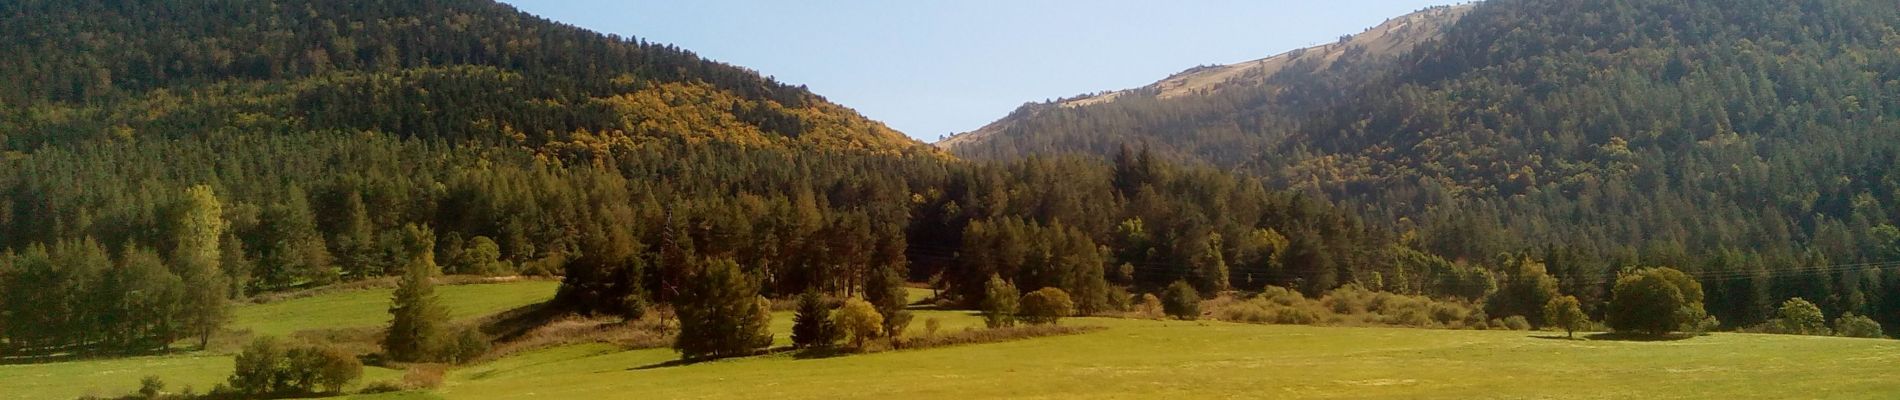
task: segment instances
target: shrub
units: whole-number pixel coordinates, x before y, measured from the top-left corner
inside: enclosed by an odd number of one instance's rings
[[[1015,321],[1019,297],[1017,289],[1013,285],[996,275],[992,275],[985,285],[985,297],[980,305],[986,325],[991,328],[1013,326]]]
[[[310,394],[322,389],[332,392],[339,391],[342,387],[359,378],[362,372],[362,365],[353,355],[330,346],[314,346],[290,347],[273,337],[263,337],[255,340],[236,356],[233,375],[229,379],[230,389],[247,397],[261,397],[269,395]]]
[[[1523,316],[1514,315],[1502,319],[1502,327],[1505,329],[1519,331],[1526,331],[1532,328],[1527,318]]]
[[[297,377],[295,385],[299,391],[314,392],[321,388],[324,392],[335,393],[362,376],[363,364],[353,355],[331,346],[311,346],[292,350],[290,353],[293,375]]]
[[[1812,303],[1798,297],[1785,300],[1777,310],[1777,333],[1803,335],[1832,335],[1822,311]]]
[[[834,324],[851,337],[854,346],[862,350],[868,339],[875,338],[882,329],[883,318],[871,304],[859,298],[850,298],[833,314]]]
[[[435,352],[440,360],[452,363],[466,363],[476,360],[489,351],[490,347],[490,340],[477,327],[469,326],[457,330],[447,338],[439,341],[439,347]]]
[[[1837,335],[1845,337],[1868,338],[1883,338],[1884,334],[1879,323],[1869,317],[1848,313],[1834,320],[1834,329]]]
[[[166,385],[160,377],[153,375],[143,377],[140,381],[140,387],[137,393],[146,398],[155,398],[162,393]]]
[[[1678,271],[1670,268],[1648,268],[1625,274],[1620,277],[1612,290],[1612,300],[1606,316],[1611,327],[1620,332],[1631,332],[1660,336],[1676,330],[1700,318],[1695,314],[1702,309],[1701,300],[1703,296],[1700,284]]]
[[[825,303],[823,296],[816,291],[809,291],[800,296],[794,317],[794,324],[791,338],[796,348],[824,348],[833,346],[836,342],[840,333],[836,324],[832,322],[830,315],[831,311]]]
[[[1200,314],[1200,305],[1201,297],[1191,285],[1184,281],[1178,281],[1166,288],[1162,297],[1163,311],[1168,315],[1175,318],[1185,320],[1193,320],[1198,318]]]
[[[233,374],[229,379],[229,388],[238,393],[258,397],[287,390],[288,380],[284,373],[288,366],[285,347],[276,337],[260,337],[248,344],[235,358],[235,366]]]
[[[941,321],[935,317],[930,317],[925,320],[925,325],[926,337],[936,337],[941,327]]]
[[[980,329],[967,329],[959,332],[926,337],[907,342],[906,349],[916,349],[942,347],[968,344],[991,343],[1040,337],[1084,333],[1104,329],[1099,326],[1025,325],[1000,328]]]
[[[1136,312],[1149,319],[1160,319],[1165,317],[1164,308],[1160,300],[1156,295],[1149,293],[1145,293],[1140,296],[1139,304],[1136,307]]]
[[[371,382],[358,391],[361,394],[372,394],[396,392],[404,390],[403,386],[398,382],[386,381],[381,381]]]
[[[1023,296],[1020,302],[1021,309],[1020,314],[1021,319],[1031,324],[1054,324],[1061,318],[1074,313],[1074,305],[1069,295],[1061,289],[1050,287],[1046,287]]]

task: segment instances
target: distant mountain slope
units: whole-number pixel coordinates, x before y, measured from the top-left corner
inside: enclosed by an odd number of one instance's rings
[[[207,110],[193,104],[167,105],[178,98],[247,98],[248,112],[276,117],[291,129],[371,129],[408,136],[496,139],[510,136],[533,145],[566,141],[576,133],[599,137],[704,137],[745,142],[803,143],[886,152],[927,152],[916,141],[798,87],[780,84],[753,71],[705,59],[675,47],[596,33],[534,17],[488,0],[429,0],[376,2],[187,0],[183,1],[31,1],[0,2],[0,65],[1,145],[17,150],[89,138],[106,131],[173,134],[178,117],[207,129],[230,123],[235,114],[178,116],[180,109]]]
[[[1197,86],[1193,82],[1251,82],[1237,78],[1208,78],[1239,67],[1201,68],[1147,88],[1026,107],[983,130],[939,144],[968,158],[1007,159],[1070,151],[1112,156],[1120,145],[1151,146],[1160,154],[1265,176],[1279,188],[1295,188],[1352,204],[1371,221],[1395,221],[1410,242],[1438,255],[1483,261],[1522,249],[1541,249],[1572,293],[1598,293],[1619,267],[1669,264],[1719,278],[1704,280],[1724,325],[1758,322],[1774,299],[1795,296],[1818,300],[1829,314],[1883,312],[1882,321],[1900,320],[1893,308],[1900,296],[1884,294],[1900,282],[1900,273],[1881,266],[1900,257],[1900,50],[1900,2],[1833,0],[1688,2],[1661,0],[1492,0],[1473,5],[1407,54],[1371,62],[1335,62],[1327,69],[1285,69],[1260,84]]]
[[[1459,20],[1472,6],[1464,5],[1431,8],[1389,20],[1358,34],[1345,36],[1339,41],[1236,64],[1195,67],[1143,87],[1026,105],[1008,116],[972,132],[956,135],[935,144],[961,156],[980,159],[1007,159],[1035,153],[1081,152],[1107,155],[1116,150],[1121,142],[1138,142],[1191,158],[1237,158],[1245,155],[1234,150],[1258,147],[1264,138],[1232,132],[1247,118],[1278,118],[1303,110],[1316,99],[1300,96],[1334,96],[1342,90],[1334,85],[1349,85],[1403,56],[1419,44],[1439,38],[1445,28]]]

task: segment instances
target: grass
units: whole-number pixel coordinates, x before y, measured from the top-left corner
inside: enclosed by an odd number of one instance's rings
[[[235,330],[249,329],[258,335],[285,336],[297,331],[312,329],[387,325],[390,318],[388,311],[393,290],[388,287],[326,294],[257,305],[245,305],[234,310],[232,322],[228,328]],[[452,318],[461,319],[486,315],[545,300],[552,298],[559,282],[550,280],[533,280],[508,283],[437,286],[436,291],[442,304],[451,310]]]
[[[1666,342],[1561,340],[1542,332],[1479,331],[1255,325],[1206,322],[1076,319],[1064,323],[1103,325],[1109,329],[1091,333],[1011,342],[802,360],[785,354],[647,369],[674,359],[677,354],[665,349],[621,351],[606,345],[580,345],[535,351],[455,371],[435,394],[446,399],[615,398],[947,398],[1276,398],[1361,399],[1578,398],[1588,399],[1789,398],[1889,398],[1900,390],[1900,341],[1744,334],[1723,334]],[[929,310],[918,314],[962,323],[977,322],[974,316]]]
[[[201,393],[227,378],[233,366],[231,355],[193,352],[170,355],[90,360],[37,364],[0,365],[0,399],[70,399],[85,395],[119,396],[136,391],[141,376],[159,375],[172,391],[180,391],[189,385]],[[242,305],[235,308],[228,329],[239,330],[249,329],[257,334],[283,336],[304,329],[377,326],[387,323],[390,289],[367,289],[332,293],[258,305]],[[441,286],[437,288],[441,301],[456,318],[475,317],[551,299],[558,281],[522,281],[496,284]],[[366,367],[362,382],[399,379],[403,371]],[[410,394],[416,398],[431,398],[424,394]]]
[[[1086,318],[1064,320],[1065,325],[1098,325],[1108,329],[1081,334],[996,343],[821,358],[801,358],[789,353],[675,366],[676,353],[668,349],[624,350],[608,344],[583,344],[536,350],[450,371],[443,386],[433,391],[351,396],[356,399],[440,399],[657,398],[748,399],[765,397],[798,399],[1163,398],[1458,399],[1484,398],[1667,399],[1892,398],[1900,389],[1900,341],[1727,333],[1669,341],[1564,340],[1549,332],[1436,330],[1401,328],[1326,327]],[[70,398],[89,393],[128,394],[142,375],[160,374],[176,389],[190,383],[202,390],[229,373],[229,356],[185,355],[0,367],[0,398]],[[288,310],[344,321],[381,321],[382,303],[353,300],[368,293],[339,293],[310,298],[305,308],[350,307],[356,310]],[[552,286],[519,286],[444,290],[444,300],[466,317],[484,308],[508,308],[464,296],[536,298],[516,291],[546,294]],[[921,335],[924,319],[938,318],[944,334],[982,325],[981,319],[967,312],[918,310],[910,332]],[[791,313],[778,313],[771,326],[781,344],[788,339]],[[397,378],[399,371],[371,369],[364,382]],[[288,322],[261,321],[275,329],[297,329]]]

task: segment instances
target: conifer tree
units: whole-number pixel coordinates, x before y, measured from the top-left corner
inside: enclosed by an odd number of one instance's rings
[[[448,319],[448,311],[439,304],[432,279],[439,274],[439,267],[435,264],[433,247],[434,235],[430,229],[413,225],[405,226],[403,233],[403,252],[407,261],[392,300],[391,308],[392,322],[385,335],[384,351],[392,359],[405,362],[430,361],[434,359],[434,349],[443,332]]]

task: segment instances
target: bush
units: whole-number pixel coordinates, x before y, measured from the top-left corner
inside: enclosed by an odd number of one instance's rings
[[[1105,329],[1099,326],[1049,325],[1026,325],[1000,328],[978,329],[967,329],[960,332],[931,336],[910,341],[906,345],[906,349],[917,349],[952,346],[957,345],[1000,342],[1040,337],[1085,333]]]
[[[1023,296],[1020,302],[1020,318],[1031,324],[1054,324],[1061,318],[1074,313],[1074,305],[1069,295],[1061,289],[1050,287],[1046,287]]]
[[[1014,325],[1018,307],[1019,295],[1017,290],[1013,285],[996,275],[992,275],[985,285],[985,297],[981,303],[982,312],[987,326],[991,328],[1005,327]]]
[[[235,392],[256,397],[286,391],[288,384],[288,378],[285,374],[288,365],[285,346],[276,337],[260,337],[248,344],[235,358],[235,368],[233,374],[229,379],[229,386]]]
[[[311,346],[292,350],[290,353],[293,375],[297,377],[295,385],[299,391],[314,392],[320,387],[324,392],[333,393],[340,392],[345,386],[361,377],[363,370],[363,364],[351,354],[330,346]]]
[[[1848,313],[1838,318],[1834,321],[1834,329],[1837,335],[1845,337],[1868,338],[1883,338],[1884,334],[1879,323],[1869,317]]]
[[[1777,333],[1801,335],[1832,335],[1831,331],[1828,327],[1822,311],[1812,303],[1797,297],[1785,301],[1777,310]]]
[[[137,393],[146,398],[155,398],[162,393],[166,385],[160,377],[152,375],[143,377],[140,382],[140,387]]]
[[[335,392],[361,376],[362,364],[353,355],[329,346],[314,346],[290,347],[273,337],[263,337],[255,340],[236,356],[233,375],[229,379],[230,389],[248,397],[262,397],[270,395],[293,395],[318,393],[319,389]]]
[[[1625,274],[1620,277],[1612,290],[1612,300],[1606,316],[1607,321],[1612,328],[1621,332],[1629,332],[1660,336],[1679,329],[1700,319],[1702,292],[1700,284],[1675,269],[1667,268],[1648,268]]]
[[[1533,328],[1526,317],[1517,315],[1513,315],[1502,319],[1502,327],[1505,329],[1517,331],[1527,331]]]
[[[470,326],[459,329],[450,335],[450,337],[439,341],[439,347],[435,352],[440,360],[452,363],[466,363],[477,359],[490,350],[490,340],[476,327]]]
[[[834,324],[851,337],[854,347],[863,349],[867,340],[876,337],[883,327],[883,318],[871,304],[859,298],[850,298],[833,314]]]
[[[404,390],[403,386],[399,383],[390,381],[377,381],[367,384],[357,392],[361,394],[372,394],[396,392]]]
[[[926,337],[936,337],[941,327],[941,321],[935,317],[930,317],[925,320],[925,327]]]
[[[1160,319],[1165,317],[1164,308],[1160,300],[1156,295],[1149,293],[1145,293],[1140,296],[1139,304],[1135,307],[1135,311],[1143,317],[1151,319]]]
[[[1193,320],[1199,318],[1201,297],[1191,285],[1184,281],[1178,281],[1166,288],[1162,297],[1163,311],[1168,315],[1175,318],[1185,320]]]
[[[830,315],[831,311],[827,306],[822,295],[815,291],[809,291],[800,296],[794,317],[794,324],[791,338],[796,348],[827,348],[833,346],[839,338],[840,333],[837,325],[832,322]]]

